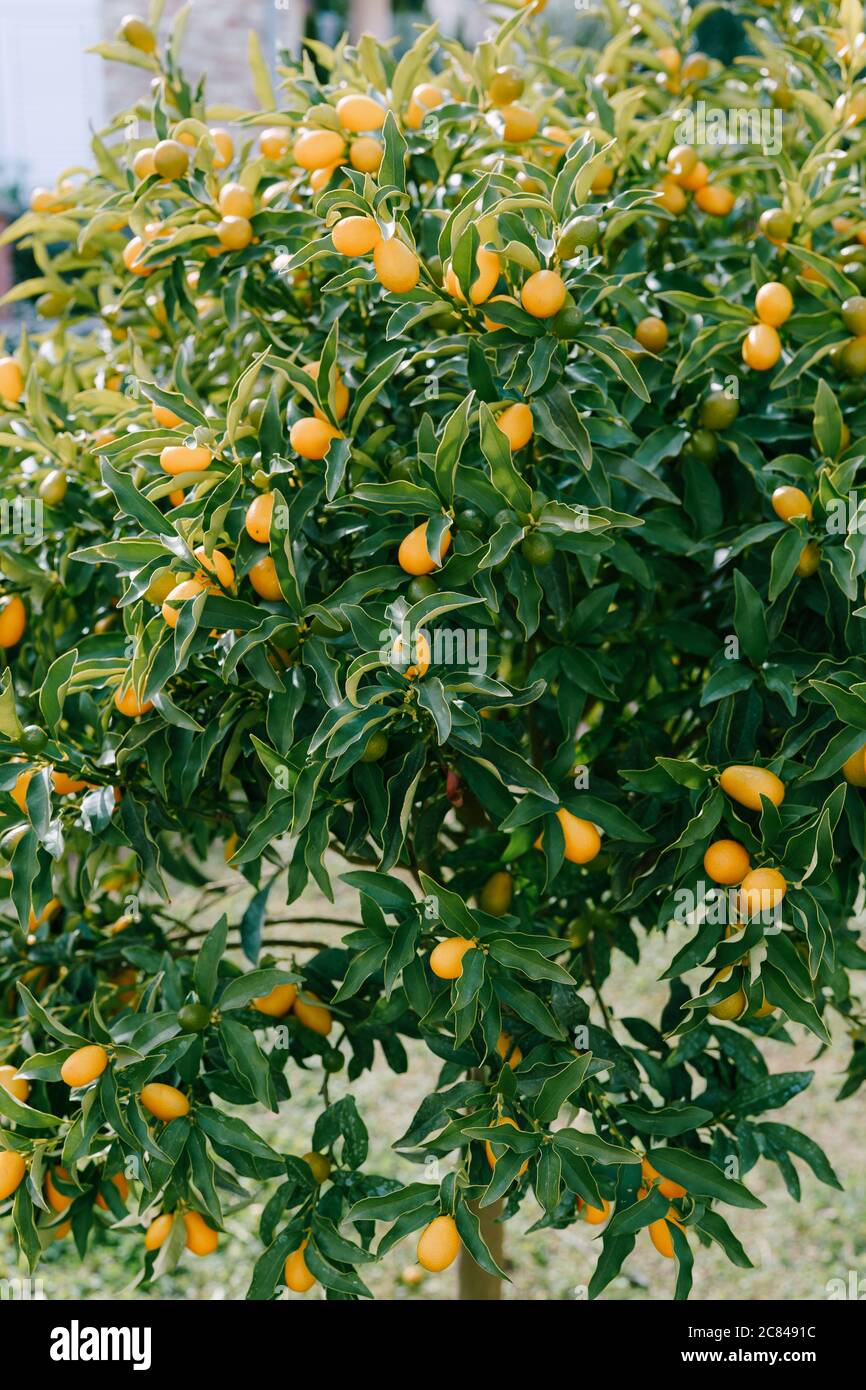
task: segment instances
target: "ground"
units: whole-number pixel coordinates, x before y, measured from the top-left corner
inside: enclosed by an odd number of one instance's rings
[[[773,1070],[815,1069],[812,1087],[770,1117],[804,1130],[824,1148],[844,1187],[843,1193],[824,1186],[798,1161],[804,1194],[799,1205],[788,1197],[776,1168],[763,1162],[748,1175],[749,1186],[766,1202],[766,1211],[726,1209],[724,1213],[757,1267],[751,1271],[735,1269],[715,1247],[696,1251],[693,1299],[820,1300],[828,1297],[827,1281],[866,1273],[866,1180],[862,1160],[862,1095],[835,1104],[846,1040],[836,1024],[840,1050],[820,1054],[816,1041],[796,1027],[797,1045],[760,1044]],[[97,1257],[81,1266],[69,1239],[56,1243],[40,1270],[47,1299],[117,1297],[221,1300],[242,1298],[261,1248],[256,1230],[266,1191],[249,1205],[229,1216],[218,1254],[201,1259],[186,1254],[177,1271],[145,1294],[133,1286],[139,1266],[140,1234],[106,1234]],[[506,1229],[509,1284],[506,1299],[582,1300],[595,1262],[596,1229],[578,1224],[567,1230],[524,1234],[540,1214],[532,1198]],[[406,1181],[417,1180],[420,1172],[390,1149],[436,1078],[439,1064],[421,1044],[408,1044],[409,1073],[396,1079],[383,1061],[353,1084],[342,1074],[330,1079],[331,1100],[351,1089],[371,1134],[370,1168]],[[650,936],[637,966],[619,954],[605,996],[618,1016],[658,1014],[667,991],[657,980],[676,948],[670,937],[682,927]],[[243,1116],[282,1150],[302,1154],[310,1148],[313,1123],[320,1108],[321,1069],[304,1073],[291,1067],[292,1098],[278,1117],[246,1108]],[[379,1298],[451,1299],[456,1296],[456,1267],[439,1275],[426,1275],[417,1287],[403,1282],[405,1270],[420,1272],[414,1257],[414,1239],[409,1238],[381,1263],[362,1272],[368,1285]],[[623,1272],[604,1293],[605,1300],[671,1299],[675,1280],[675,1265],[659,1256],[643,1232]],[[343,889],[333,905],[312,894],[286,912],[286,917],[354,917],[354,895]],[[270,932],[278,940],[333,939],[333,931],[281,925]],[[231,898],[219,893],[219,908],[231,911]],[[185,920],[213,920],[211,914]],[[323,1297],[319,1289],[304,1297]]]

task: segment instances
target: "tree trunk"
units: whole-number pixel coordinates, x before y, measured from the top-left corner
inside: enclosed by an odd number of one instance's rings
[[[500,1300],[502,1296],[502,1281],[479,1267],[465,1248],[461,1248],[458,1265],[458,1296],[461,1300],[484,1301]],[[479,1209],[476,1203],[468,1204],[479,1218],[481,1234],[497,1265],[503,1268],[504,1246],[504,1227],[496,1221],[503,1206],[501,1199],[490,1206]]]

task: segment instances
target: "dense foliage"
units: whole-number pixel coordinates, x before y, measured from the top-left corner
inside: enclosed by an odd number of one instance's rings
[[[604,1226],[591,1297],[605,1289],[646,1229],[686,1297],[699,1247],[717,1241],[736,1266],[750,1263],[723,1212],[762,1206],[743,1180],[761,1159],[776,1163],[796,1200],[799,1157],[823,1183],[839,1184],[812,1140],[767,1115],[809,1085],[811,1072],[770,1073],[759,1040],[835,1039],[850,1096],[866,1077],[865,1023],[850,974],[866,965],[855,927],[866,841],[866,665],[857,502],[866,441],[866,231],[861,230],[865,44],[860,4],[741,5],[751,46],[729,69],[695,51],[694,29],[714,8],[609,3],[610,41],[600,54],[553,40],[528,8],[515,10],[473,54],[427,30],[401,60],[370,38],[285,61],[277,95],[252,43],[258,112],[211,108],[178,67],[179,29],[155,45],[161,6],[101,50],[140,69],[151,94],[94,139],[95,171],[61,176],[6,235],[34,253],[39,274],[8,297],[35,298],[46,327],[0,363],[0,462],[4,486],[0,820],[5,869],[0,937],[0,1219],[32,1267],[46,1243],[67,1231],[89,1259],[106,1225],[143,1232],[143,1279],[214,1246],[227,1210],[266,1190],[252,1298],[321,1283],[332,1298],[365,1296],[364,1266],[410,1234],[427,1269],[445,1268],[459,1248],[496,1273],[483,1233],[491,1209],[560,1229],[581,1218]],[[378,1058],[404,1074],[409,1039],[442,1060],[438,1083],[413,1118],[392,1082],[396,1148],[422,1167],[407,1187],[368,1170],[367,1133],[350,1084]],[[331,929],[329,948],[268,946],[268,920],[311,889],[333,899],[332,873],[358,893],[359,921]],[[636,961],[647,932],[666,932],[668,1000],[660,1018],[621,1017],[606,985],[615,950]],[[323,1071],[322,1109],[307,1160],[268,1145],[244,1107],[287,1108],[297,1067]],[[227,875],[250,886],[245,912],[202,935],[189,902],[218,903]]]

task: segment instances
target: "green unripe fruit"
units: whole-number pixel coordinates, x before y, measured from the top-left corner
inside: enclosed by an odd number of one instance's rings
[[[759,219],[760,230],[772,241],[780,243],[789,241],[793,231],[794,224],[792,216],[781,208],[767,209]]]
[[[32,754],[40,752],[45,746],[47,742],[47,732],[37,725],[27,725],[23,730],[19,740],[20,746],[25,752]]]
[[[846,376],[857,378],[866,375],[866,336],[858,336],[846,343],[841,352],[841,369]]]
[[[179,1024],[185,1033],[197,1033],[203,1031],[209,1024],[211,1020],[211,1010],[202,1003],[190,1003],[182,1006],[177,1015]]]
[[[707,463],[713,462],[718,456],[719,448],[716,436],[711,430],[704,428],[699,428],[690,436],[686,446],[688,452],[699,461]]]
[[[561,339],[569,340],[577,336],[584,326],[584,316],[580,310],[572,305],[565,305],[554,317],[552,327],[554,334]]]
[[[251,425],[258,430],[261,424],[267,402],[264,398],[257,397],[251,400],[247,409],[247,417]]]
[[[521,546],[521,554],[535,567],[544,566],[551,562],[555,553],[555,548],[551,539],[547,534],[537,531],[532,531],[524,539]]]
[[[379,761],[387,753],[388,743],[387,736],[380,731],[375,731],[368,741],[361,759],[365,763],[371,763]]]
[[[333,1048],[325,1052],[322,1057],[322,1062],[324,1070],[330,1074],[334,1074],[342,1070],[344,1063],[344,1059],[343,1055],[339,1049]]]
[[[571,256],[578,247],[591,247],[595,245],[601,234],[601,228],[598,220],[595,216],[582,215],[573,220],[568,226],[560,239],[557,249],[561,256],[565,255],[562,248],[564,242],[572,249],[568,252]]]
[[[720,431],[729,427],[736,419],[739,413],[739,401],[737,397],[729,396],[721,387],[713,387],[707,395],[701,405],[699,414],[700,424],[709,430]]]
[[[39,297],[36,302],[37,313],[44,318],[56,317],[63,313],[69,302],[69,295],[58,291],[49,291]]]
[[[866,335],[866,299],[862,296],[851,296],[844,301],[841,307],[841,314],[846,327],[852,335],[857,336]]]
[[[455,528],[457,532],[464,531],[474,534],[478,534],[481,530],[483,525],[483,518],[474,508],[467,508],[457,513],[455,519]]]
[[[60,469],[52,469],[39,484],[38,492],[39,498],[49,506],[58,506],[66,496],[68,485],[66,474]]]
[[[417,576],[410,581],[407,587],[407,597],[411,603],[416,603],[437,592],[437,586],[434,580],[428,576]]]

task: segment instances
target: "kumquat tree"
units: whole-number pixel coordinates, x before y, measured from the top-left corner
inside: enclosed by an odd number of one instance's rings
[[[0,1234],[27,1270],[60,1238],[92,1262],[110,1231],[137,1247],[144,1292],[191,1254],[225,1257],[227,1215],[262,1202],[248,1297],[368,1298],[371,1264],[398,1243],[428,1272],[459,1262],[468,1296],[493,1297],[507,1278],[501,1238],[513,1221],[549,1240],[577,1221],[597,1227],[587,1296],[602,1295],[638,1245],[654,1246],[667,1297],[688,1298],[694,1262],[715,1243],[748,1287],[749,1229],[761,1221],[749,1174],[770,1163],[797,1199],[800,1159],[815,1181],[839,1187],[830,1159],[806,1133],[767,1117],[809,1086],[812,1071],[770,1069],[764,1042],[835,1050],[841,1103],[866,1079],[862,861],[866,852],[866,545],[859,507],[866,454],[866,38],[859,0],[735,5],[745,42],[728,65],[701,52],[696,32],[718,7],[606,0],[600,50],[552,37],[539,4],[490,6],[488,35],[474,51],[420,27],[404,56],[368,37],[284,59],[274,85],[255,42],[249,48],[259,110],[214,107],[179,65],[184,20],[128,17],[101,56],[141,70],[141,100],[93,137],[94,169],[65,171],[3,235],[34,257],[36,272],[9,296],[34,300],[44,323],[4,349],[0,369],[0,462],[3,484],[0,725]],[[659,1016],[625,1017],[609,981],[616,954],[636,963],[650,936],[665,943],[667,1001]],[[413,1181],[373,1171],[356,1081],[374,1065],[392,1097],[392,1143]],[[357,909],[323,944],[272,945],[269,923],[293,904],[332,902],[337,888]],[[321,1110],[305,1157],[275,1140],[302,1070],[321,1073]],[[420,1106],[400,1104],[411,1049],[425,1046],[439,1078]],[[194,927],[228,873],[241,907]]]

